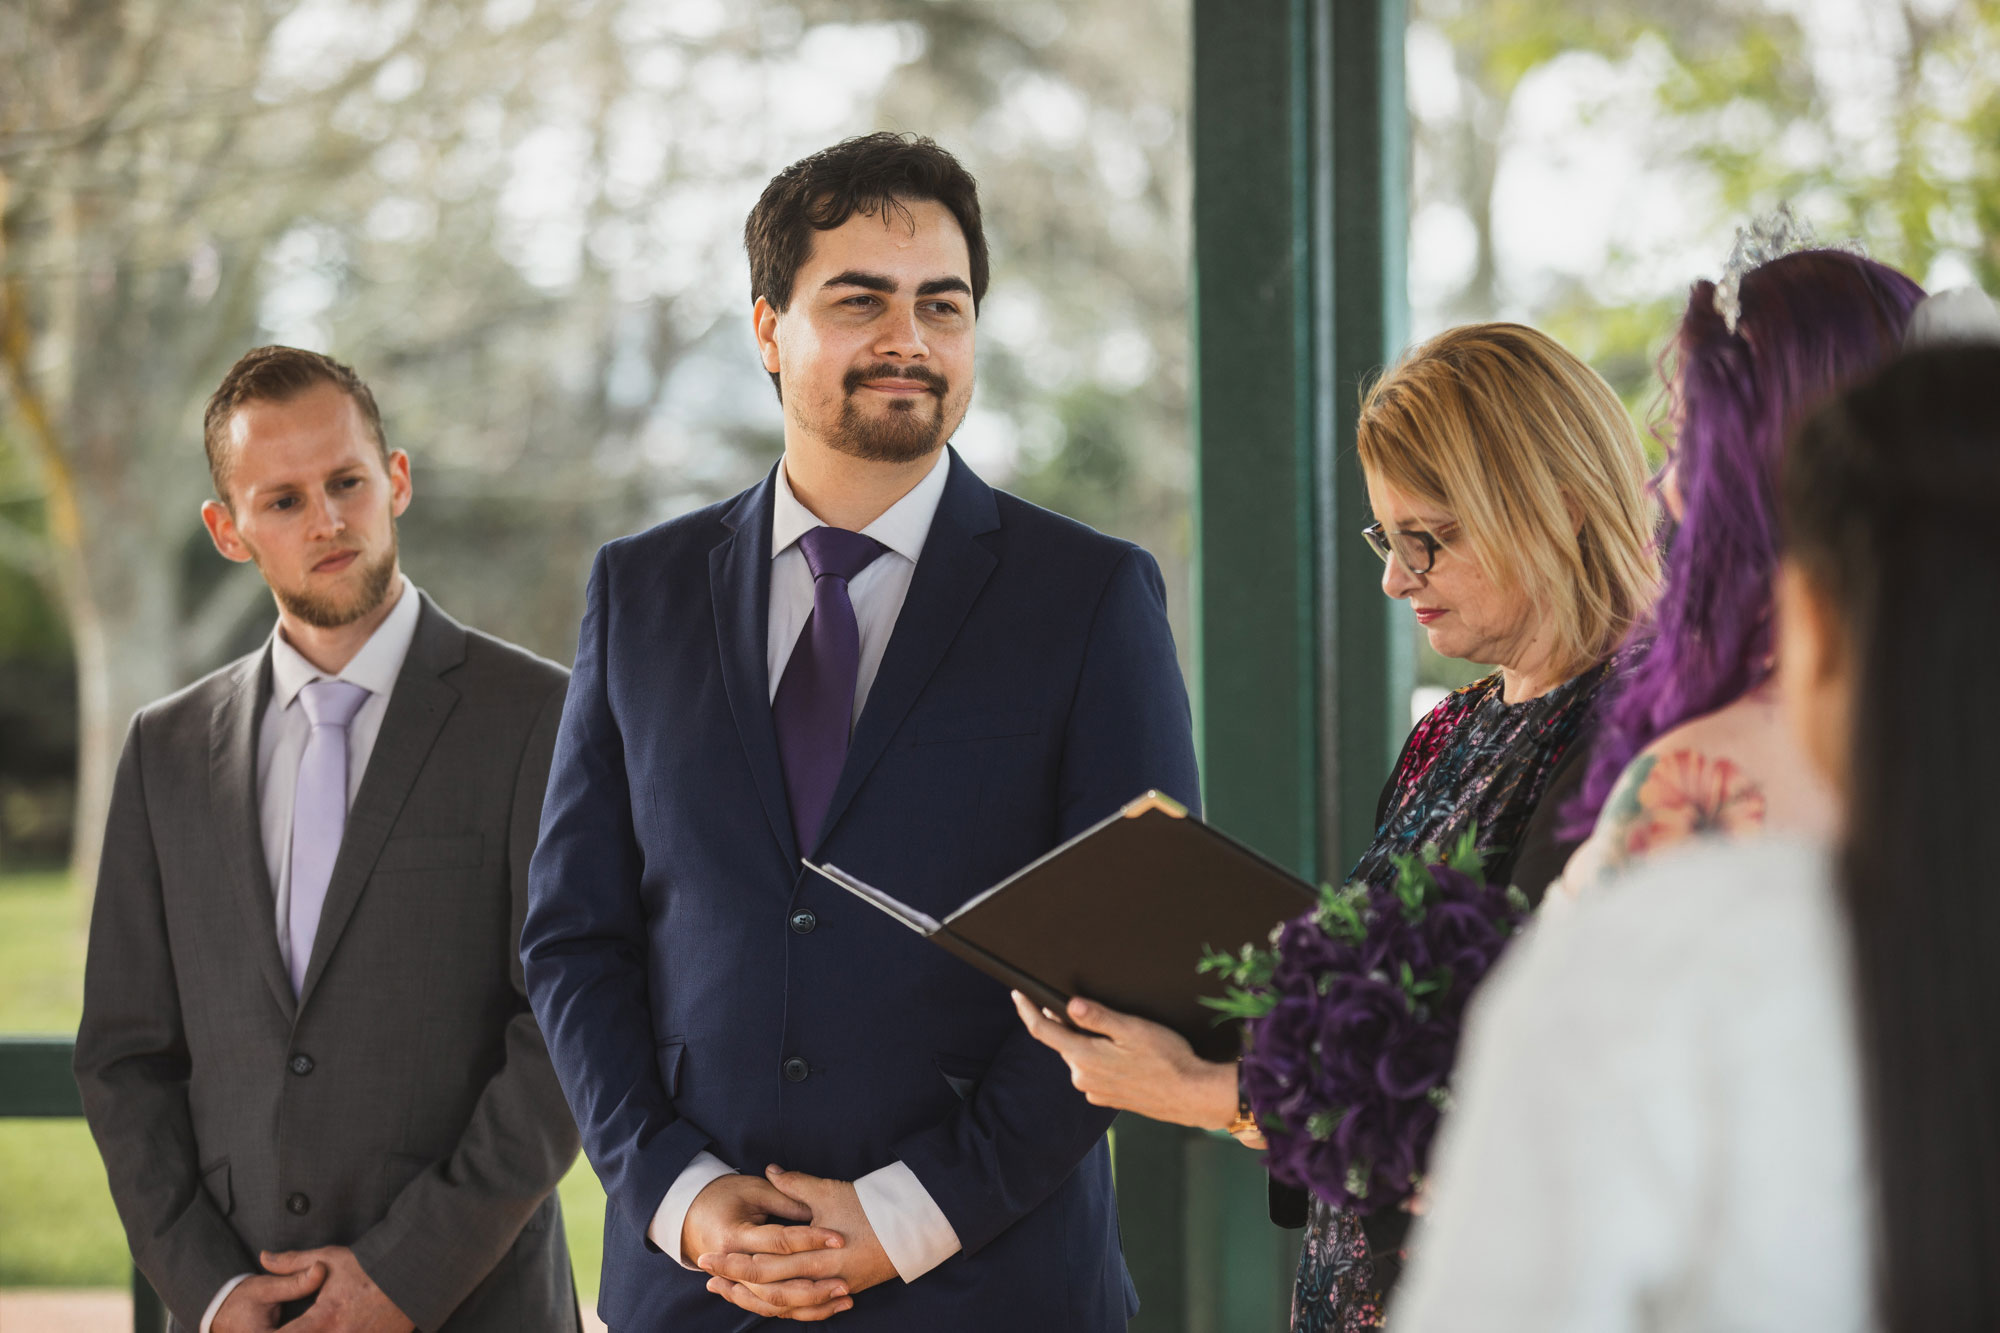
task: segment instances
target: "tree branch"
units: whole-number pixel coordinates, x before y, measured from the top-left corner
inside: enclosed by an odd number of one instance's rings
[[[4,228],[0,231],[0,323],[0,372],[5,374],[16,413],[21,418],[49,489],[45,501],[51,536],[58,546],[80,553],[82,546],[82,521],[74,475],[46,403],[35,384],[31,367],[32,334],[26,307],[26,297],[18,274],[5,273],[6,239]],[[0,217],[5,214],[7,180],[0,175]]]

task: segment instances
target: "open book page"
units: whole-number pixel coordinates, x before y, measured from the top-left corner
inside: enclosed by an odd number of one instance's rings
[[[937,920],[832,865],[818,865],[805,861],[807,867],[922,935],[930,936],[935,934],[942,928]]]

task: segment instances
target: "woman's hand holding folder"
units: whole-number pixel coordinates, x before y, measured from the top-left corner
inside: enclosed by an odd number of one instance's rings
[[[1091,1104],[1131,1111],[1150,1119],[1210,1130],[1234,1130],[1239,1122],[1238,1065],[1201,1060],[1184,1038],[1167,1027],[1079,998],[1071,999],[1065,1012],[1079,1033],[1037,1007],[1021,992],[1013,991],[1013,1002],[1030,1034],[1060,1055],[1069,1067],[1073,1083]],[[1238,1140],[1254,1148],[1262,1146],[1261,1138],[1250,1128],[1237,1133]]]

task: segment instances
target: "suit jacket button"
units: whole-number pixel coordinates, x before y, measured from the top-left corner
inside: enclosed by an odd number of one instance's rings
[[[314,1069],[314,1062],[308,1054],[299,1053],[292,1056],[288,1064],[288,1068],[294,1075],[301,1076],[309,1075]]]
[[[795,1083],[803,1082],[809,1077],[810,1069],[808,1062],[797,1056],[788,1059],[783,1063],[782,1070],[784,1077],[789,1081]]]
[[[799,909],[790,916],[790,927],[795,933],[804,934],[809,934],[816,928],[817,922],[816,914],[809,909]]]
[[[292,1214],[302,1216],[310,1211],[311,1203],[308,1197],[302,1193],[294,1192],[286,1200],[286,1208]]]

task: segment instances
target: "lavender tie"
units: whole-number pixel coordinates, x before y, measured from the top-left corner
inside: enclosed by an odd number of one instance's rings
[[[290,950],[290,976],[295,994],[301,993],[347,814],[348,774],[348,726],[371,692],[350,682],[321,680],[303,686],[298,698],[312,729],[300,761],[295,787],[290,858],[290,896],[287,925]]]
[[[788,662],[773,700],[773,713],[797,844],[802,855],[811,849],[843,767],[850,738],[860,652],[858,625],[849,592],[849,581],[888,549],[857,532],[822,526],[802,534],[798,544],[814,577],[814,606]]]

